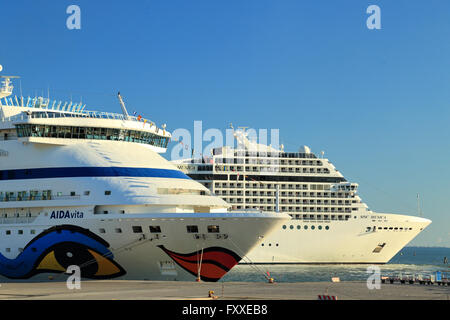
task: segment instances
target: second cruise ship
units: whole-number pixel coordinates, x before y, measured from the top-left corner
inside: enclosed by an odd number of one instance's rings
[[[432,222],[428,219],[406,215],[374,212],[359,197],[357,183],[347,181],[328,159],[317,157],[306,145],[298,152],[293,153],[250,141],[246,130],[235,130],[234,134],[238,148],[227,147],[215,148],[211,157],[200,159],[189,159],[174,161],[178,168],[194,179],[200,182],[212,192],[228,202],[231,210],[246,210],[250,212],[288,213],[292,219],[281,226],[248,255],[251,262],[258,263],[322,263],[381,264],[386,263],[425,228]]]

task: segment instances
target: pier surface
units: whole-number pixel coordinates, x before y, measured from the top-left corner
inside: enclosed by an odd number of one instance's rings
[[[142,299],[157,300],[208,300],[209,291],[214,291],[215,299],[232,300],[262,299],[269,300],[317,300],[319,295],[335,296],[339,300],[450,300],[450,286],[407,284],[382,284],[380,289],[369,290],[365,282],[341,282],[337,283],[327,282],[270,283],[260,282],[220,282],[212,283],[202,282],[140,281],[106,280],[104,281],[82,281],[80,289],[68,289],[65,282],[23,283],[1,283],[0,290],[0,299],[30,299],[44,300],[48,299],[79,300],[124,300],[129,299],[138,300]]]

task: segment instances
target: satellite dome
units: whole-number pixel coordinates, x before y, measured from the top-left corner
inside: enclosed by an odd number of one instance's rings
[[[311,153],[311,149],[307,146],[301,146],[299,149],[299,153]]]

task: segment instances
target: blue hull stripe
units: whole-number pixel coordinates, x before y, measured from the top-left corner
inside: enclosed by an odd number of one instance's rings
[[[143,168],[123,167],[61,167],[59,168],[41,168],[27,169],[5,170],[0,170],[0,180],[15,180],[38,179],[61,178],[90,177],[142,177],[165,178],[191,179],[181,171],[169,169]]]

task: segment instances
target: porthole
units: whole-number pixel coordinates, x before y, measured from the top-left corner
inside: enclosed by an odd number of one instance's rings
[[[306,226],[305,224],[304,229],[307,230],[308,228],[307,224]]]
[[[293,225],[290,225],[290,228],[291,230],[295,228],[294,227]]]
[[[300,230],[301,230],[301,226],[299,225],[297,225],[297,229]]]
[[[321,230],[322,230],[322,226],[318,226],[318,229]]]
[[[311,226],[311,229],[314,230],[315,228],[315,226]]]
[[[329,230],[329,226],[325,226],[325,229],[328,230]]]
[[[286,229],[288,227],[285,225],[283,225],[283,229]]]

